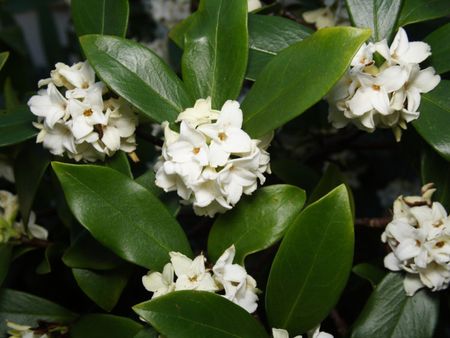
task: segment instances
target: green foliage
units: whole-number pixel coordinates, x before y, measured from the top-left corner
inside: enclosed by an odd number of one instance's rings
[[[369,31],[345,27],[337,27],[320,30],[309,38],[295,44],[285,49],[276,56],[264,69],[243,102],[242,107],[244,114],[244,129],[253,137],[260,137],[301,114],[307,109],[322,98],[340,78],[347,69],[353,56],[362,44],[369,36]]]
[[[444,207],[447,211],[450,207],[450,163],[431,150],[427,149],[423,154],[421,160],[421,166],[422,180],[423,184],[434,183],[437,190],[433,196],[433,199],[440,202]]]
[[[432,337],[437,322],[439,311],[439,302],[437,297],[433,296],[427,291],[423,290],[410,297],[406,295],[403,286],[403,276],[399,273],[389,273],[377,287],[371,296],[357,321],[354,326],[351,337],[354,338],[373,338],[384,337],[388,338],[403,337],[427,338]]]
[[[71,338],[102,338],[106,337],[111,338],[131,338],[135,335],[142,329],[142,325],[128,318],[104,314],[88,314],[81,317],[71,328]]]
[[[0,244],[0,288],[2,284],[8,273],[9,268],[12,254],[12,246],[7,244]]]
[[[83,0],[71,0],[72,16],[76,31],[78,36],[89,34],[115,35],[124,37],[127,30],[129,11],[129,7],[128,0],[91,0],[87,1]]]
[[[404,0],[404,4],[401,11],[399,21],[399,26],[405,26],[409,24],[425,21],[442,17],[447,16],[450,12],[450,7],[447,0]]]
[[[216,261],[225,250],[234,243],[236,250],[235,262],[243,264],[245,257],[250,254],[263,250],[271,246],[280,240],[285,232],[294,221],[303,207],[306,197],[304,191],[296,187],[287,185],[274,185],[259,189],[253,196],[243,199],[235,209],[217,218],[210,232],[208,240],[208,255],[212,261]]]
[[[375,288],[381,281],[385,276],[386,275],[385,271],[378,267],[374,265],[367,263],[361,263],[357,265],[356,265],[352,268],[352,272],[359,276],[360,277],[370,282],[371,286]]]
[[[0,55],[0,70],[2,69],[6,62],[9,56],[9,52],[1,52]]]
[[[79,222],[85,226],[98,241],[126,260],[145,267],[156,269],[161,269],[168,260],[170,251],[177,251],[190,255],[191,251],[186,237],[179,225],[157,198],[141,186],[115,170],[104,167],[88,165],[72,165],[54,162],[52,165],[62,185],[68,203],[73,213]]]
[[[435,69],[438,74],[442,74],[450,71],[450,63],[448,57],[450,50],[450,23],[447,23],[427,36],[424,41],[431,46],[432,53],[430,59],[431,64]]]
[[[348,194],[345,186],[341,185],[323,198],[306,208],[292,224],[284,237],[273,263],[269,277],[266,296],[266,308],[269,324],[273,327],[287,329],[294,336],[316,327],[327,315],[338,300],[349,275],[353,257],[354,237],[352,216]]]
[[[20,106],[12,111],[5,113],[0,112],[0,147],[12,145],[19,143],[34,137],[37,135],[38,131],[37,129],[33,127],[32,122],[36,119],[31,113],[27,106]]]
[[[136,313],[147,321],[161,333],[166,336],[182,338],[203,337],[226,338],[224,337],[257,338],[264,338],[268,337],[263,328],[249,313],[237,305],[216,294],[198,291],[178,291],[144,303],[139,304],[133,307]]]

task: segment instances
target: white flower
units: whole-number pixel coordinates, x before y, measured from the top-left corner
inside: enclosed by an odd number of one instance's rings
[[[313,10],[304,12],[302,16],[304,20],[308,23],[314,24],[318,30],[319,29],[327,27],[340,26],[349,26],[350,24],[348,14],[346,10],[344,1],[340,0],[324,0],[325,7],[320,8]]]
[[[174,275],[174,271],[173,267],[171,263],[167,263],[164,267],[162,273],[158,272],[150,272],[146,275],[142,277],[142,282],[146,290],[153,292],[152,299],[166,294],[171,292],[175,290]]]
[[[29,326],[17,324],[9,321],[6,322],[8,329],[8,334],[10,335],[9,338],[49,338],[47,334],[37,333]]]
[[[224,297],[237,304],[242,307],[250,313],[256,311],[258,304],[257,305],[258,297],[257,292],[259,291],[256,287],[256,281],[246,272],[245,268],[237,264],[233,264],[235,253],[235,248],[233,244],[219,258],[213,268],[214,278],[221,284],[225,291]]]
[[[270,155],[266,150],[270,143],[271,135],[264,140],[253,140],[242,129],[242,112],[237,101],[226,101],[220,111],[212,110],[211,105],[211,98],[198,100],[193,108],[189,108],[179,114],[177,121],[180,122],[180,133],[172,131],[167,122],[163,123],[165,141],[162,147],[162,155],[155,165],[156,177],[156,185],[167,191],[176,191],[186,204],[192,204],[196,215],[207,215],[212,217],[217,213],[221,213],[232,208],[240,199],[243,193],[249,195],[256,190],[258,179],[262,185],[265,181],[264,173],[270,172]]]
[[[394,203],[394,210],[393,221],[388,224],[381,237],[382,241],[388,244],[392,251],[384,259],[385,267],[393,271],[405,270],[407,273],[404,283],[405,290],[408,295],[412,295],[419,289],[426,286],[433,291],[437,291],[447,288],[450,283],[450,220],[443,206],[437,202],[431,202],[431,196],[435,189],[429,184],[422,187],[422,196],[410,196],[406,197],[400,196]]]
[[[9,192],[4,190],[0,190],[0,218],[4,220],[8,223],[11,224],[15,219],[19,210],[19,207],[18,200],[17,196],[12,194]]]
[[[31,210],[29,217],[28,223],[26,227],[24,225],[22,221],[14,223],[14,228],[19,232],[31,238],[34,238],[42,240],[47,240],[48,236],[48,230],[43,227],[39,225],[35,224],[36,220],[36,214],[32,211]]]
[[[419,63],[425,60],[430,54],[430,48],[425,42],[409,42],[405,32],[401,27],[389,49],[386,40],[374,43],[364,44],[352,60],[350,69],[330,92],[327,97],[329,104],[329,121],[337,128],[345,127],[350,122],[360,129],[372,132],[378,127],[392,129],[398,142],[401,137],[402,129],[406,129],[408,123],[418,118],[420,114],[418,110],[422,93],[426,93],[435,88],[440,81],[439,75],[435,75],[435,70],[431,67],[420,71]],[[376,51],[386,59],[383,64],[375,64],[373,56]]]
[[[130,105],[120,98],[111,98],[104,100],[103,95],[110,93],[103,82],[95,82],[95,72],[87,62],[80,62],[70,67],[61,63],[56,64],[50,78],[39,81],[39,86],[47,85],[47,89],[42,89],[28,101],[29,108],[39,119],[33,125],[40,130],[37,139],[37,143],[41,143],[53,154],[59,156],[65,155],[77,161],[83,160],[93,162],[97,160],[102,160],[107,156],[113,156],[116,151],[121,150],[128,153],[132,152],[136,149],[135,133],[137,119]]]
[[[248,12],[251,12],[256,10],[262,7],[262,4],[260,0],[248,0]]]
[[[320,325],[315,328],[309,331],[308,330],[307,337],[310,338],[334,338],[331,334],[323,332],[320,331]],[[289,334],[287,330],[273,328],[272,331],[273,338],[289,338]],[[302,338],[302,335],[298,335],[296,336],[292,338]]]

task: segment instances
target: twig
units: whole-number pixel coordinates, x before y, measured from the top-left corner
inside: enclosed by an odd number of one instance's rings
[[[23,244],[29,245],[34,247],[45,248],[46,248],[53,244],[52,242],[45,240],[34,238],[30,239],[26,237],[23,237],[20,239],[20,243]]]
[[[389,223],[392,221],[392,217],[380,217],[378,218],[359,218],[355,220],[355,225],[364,226],[372,228],[384,229],[387,225]]]

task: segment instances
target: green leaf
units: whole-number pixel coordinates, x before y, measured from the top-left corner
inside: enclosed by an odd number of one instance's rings
[[[150,191],[153,195],[158,196],[162,195],[164,191],[155,184],[155,173],[153,169],[150,169],[145,173],[137,178],[136,179],[135,181]]]
[[[310,36],[314,31],[291,20],[276,16],[258,15],[250,14],[248,19],[249,31],[249,58],[246,76],[247,79],[255,80],[259,74],[269,61],[282,50],[297,42],[301,41]]]
[[[128,281],[128,279],[131,273],[131,268],[128,266],[123,266],[117,269],[104,271],[96,271],[84,269],[72,269],[72,272],[78,285],[88,297],[104,310],[109,312],[115,307]]]
[[[182,59],[182,70],[184,82],[194,98],[204,98],[211,97],[213,108],[220,109],[226,100],[233,100],[237,98],[241,90],[247,65],[248,53],[247,2],[240,0],[203,0],[194,18],[191,22],[185,35],[184,48]]]
[[[254,138],[260,137],[280,126],[299,115],[321,99],[341,77],[348,68],[352,58],[362,44],[370,36],[370,31],[347,27],[335,27],[320,30],[308,38],[285,49],[270,61],[260,75],[241,106],[244,112],[244,129]]]
[[[0,286],[1,286],[6,277],[8,273],[9,268],[12,256],[12,246],[7,244],[0,244]]]
[[[274,174],[285,183],[301,187],[306,190],[307,193],[312,191],[319,181],[320,177],[316,171],[300,162],[300,161],[285,158],[281,159],[277,159],[271,160],[271,169],[273,174]]]
[[[305,192],[299,188],[287,185],[273,185],[258,190],[255,194],[244,199],[231,211],[218,217],[213,226],[210,232],[208,240],[208,255],[212,261],[216,261],[227,248],[234,244],[236,249],[235,261],[243,265],[244,260],[247,255],[263,250],[271,246],[281,239],[285,232],[299,214],[304,204],[306,197]]]
[[[141,317],[147,321],[162,334],[169,337],[186,338],[199,337],[224,338],[228,337],[255,338],[268,338],[267,334],[261,325],[246,311],[242,308],[219,295],[213,293],[196,291],[177,291],[150,301],[139,304],[133,307],[134,311]]]
[[[450,97],[448,94],[450,91],[450,80],[442,80],[438,86],[431,92],[422,95],[421,102],[419,109],[421,113],[419,119],[413,122],[414,126],[423,139],[442,156],[450,162],[450,135],[444,127],[450,125]]]
[[[349,275],[352,263],[354,242],[354,232],[349,198],[345,186],[341,185],[327,195],[304,210],[289,228],[282,241],[271,268],[266,293],[266,310],[270,326],[289,330],[291,335],[297,335],[313,328],[322,321],[337,302]]]
[[[5,79],[4,88],[4,92],[5,108],[7,112],[16,109],[19,105],[20,107],[20,101],[17,94],[13,87],[12,82],[10,77],[9,77]]]
[[[92,237],[88,231],[82,231],[75,239],[65,253],[62,258],[65,265],[72,268],[100,270],[110,270],[118,267],[123,264],[123,261],[108,249],[103,246]]]
[[[72,0],[71,2],[72,16],[76,32],[78,36],[89,34],[115,35],[124,37],[127,30],[129,11],[129,5],[127,0]]]
[[[37,326],[38,321],[46,321],[52,323],[56,323],[67,324],[73,321],[77,316],[76,314],[54,303],[42,298],[22,292],[9,289],[2,289],[0,292],[0,336],[2,337],[6,335],[6,320],[19,324],[31,326]]]
[[[389,273],[377,287],[370,297],[360,316],[354,326],[351,338],[392,338],[403,337],[426,338],[433,337],[433,333],[438,320],[439,310],[439,299],[437,295],[431,296],[429,292],[425,290],[418,291],[413,297],[408,297],[405,293],[403,286],[403,275],[399,273]]]
[[[433,199],[439,201],[443,205],[446,210],[450,210],[450,163],[446,161],[441,157],[434,152],[427,149],[423,154],[421,161],[421,168],[422,180],[423,184],[431,183],[435,184],[436,191],[433,196]]]
[[[352,272],[356,274],[358,276],[370,282],[373,288],[375,288],[381,281],[385,276],[386,275],[385,271],[378,267],[374,265],[367,263],[361,263],[357,265],[356,265],[352,268]]]
[[[43,149],[42,145],[34,144],[30,144],[23,148],[18,155],[15,161],[14,168],[14,173],[17,192],[19,200],[19,205],[21,214],[24,224],[28,224],[29,215],[38,189],[45,172],[51,160],[49,152]]]
[[[398,26],[405,26],[409,24],[414,23],[425,21],[442,17],[446,16],[450,14],[450,8],[448,0],[404,0],[404,2],[400,15]]]
[[[136,334],[133,338],[157,338],[160,336],[159,333],[152,328],[150,327],[146,327]]]
[[[126,153],[122,151],[119,151],[112,157],[108,159],[105,163],[106,166],[116,170],[117,171],[131,178],[133,178],[133,176],[128,158]]]
[[[9,52],[1,52],[0,55],[0,70],[2,69],[6,62],[9,56]]]
[[[142,325],[128,318],[104,314],[88,314],[81,317],[71,328],[70,332],[72,338],[131,338],[142,329]]]
[[[396,27],[396,23],[399,16],[402,4],[402,0],[398,0],[394,1],[390,0],[346,0],[348,10],[351,20],[356,27],[367,28],[372,29],[372,40],[377,42],[385,39],[389,40],[391,37],[393,32]]]
[[[30,111],[27,106],[20,106],[14,110],[5,114],[0,114],[0,147],[6,146],[13,145],[34,137],[38,133],[37,129],[33,127],[32,123],[35,119],[35,117]]]
[[[62,254],[64,250],[64,245],[61,243],[55,243],[46,247],[44,254],[44,258],[38,266],[37,265],[36,272],[38,274],[47,274],[51,272],[52,271],[52,267],[55,263],[55,261],[60,261]]]
[[[192,254],[185,234],[177,222],[169,213],[163,204],[147,190],[131,179],[112,169],[100,166],[86,165],[75,165],[53,162],[52,165],[62,185],[68,203],[74,215],[81,224],[85,226],[98,241],[124,259],[139,265],[156,270],[162,269],[169,259],[169,251],[177,251],[188,255]]]
[[[81,45],[87,58],[101,79],[113,90],[132,104],[143,113],[157,122],[174,121],[178,115],[184,108],[192,106],[192,101],[180,80],[167,64],[149,49],[135,42],[117,37],[94,35],[87,35],[80,38]]]
[[[450,62],[448,56],[450,53],[450,23],[448,23],[436,30],[426,37],[424,41],[428,43],[431,47],[432,53],[430,59],[431,64],[435,69],[438,74],[442,74],[446,72],[450,71]]]

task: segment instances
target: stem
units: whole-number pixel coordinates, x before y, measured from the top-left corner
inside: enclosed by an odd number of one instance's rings
[[[365,226],[371,228],[383,229],[392,221],[392,217],[388,216],[390,217],[369,218],[359,218],[355,220],[355,225],[361,226]]]

